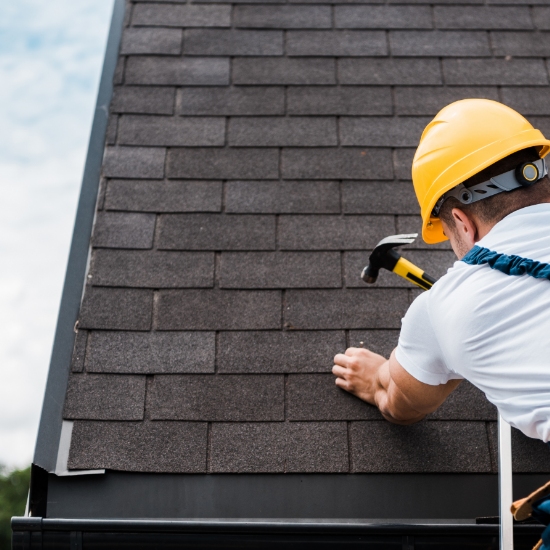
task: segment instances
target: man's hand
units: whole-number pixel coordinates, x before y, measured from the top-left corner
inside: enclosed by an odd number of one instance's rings
[[[360,348],[348,348],[345,353],[336,355],[334,359],[335,364],[332,370],[336,377],[336,385],[365,401],[378,407],[385,418],[392,422],[400,424],[409,424],[419,421],[439,407],[447,397],[459,384],[461,380],[451,380],[445,384],[434,386],[422,383],[408,373],[395,358],[395,350],[391,355],[389,360],[366,349]]]
[[[332,370],[333,374],[337,377],[335,381],[337,386],[349,392],[372,405],[376,405],[375,398],[375,393],[379,389],[380,385],[378,378],[380,367],[388,361],[382,356],[374,353],[367,349],[361,348],[348,348],[344,354],[337,354],[334,359],[335,364]]]

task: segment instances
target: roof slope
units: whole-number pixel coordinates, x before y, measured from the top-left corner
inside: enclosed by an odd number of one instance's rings
[[[549,130],[550,100],[545,58],[550,49],[550,8],[535,0],[502,0],[502,4],[405,1],[381,3],[342,2],[201,2],[129,2],[116,77],[87,286],[81,309],[64,416],[75,421],[69,459],[69,468],[188,473],[299,472],[496,472],[495,411],[480,392],[465,382],[432,417],[410,428],[385,423],[376,409],[337,389],[330,373],[334,354],[361,343],[386,356],[396,344],[401,318],[418,291],[391,274],[383,274],[376,286],[367,288],[358,277],[371,249],[385,235],[420,230],[418,210],[409,179],[412,154],[426,123],[445,104],[468,96],[498,99],[523,112],[544,132]],[[418,241],[407,256],[439,277],[454,260],[447,244],[429,248]],[[541,444],[516,434],[516,471],[546,472],[548,462]]]

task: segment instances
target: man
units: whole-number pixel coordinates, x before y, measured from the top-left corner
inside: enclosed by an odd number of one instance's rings
[[[550,435],[550,264],[550,234],[550,184],[542,158],[550,151],[550,142],[515,111],[495,101],[472,99],[454,103],[443,109],[425,129],[413,162],[413,182],[421,210],[424,241],[435,244],[448,238],[459,261],[433,287],[415,300],[404,317],[398,345],[388,360],[366,349],[350,348],[343,354],[336,355],[333,370],[339,387],[378,407],[387,420],[401,424],[417,422],[439,407],[464,378],[483,391],[505,420],[528,436],[549,442]]]

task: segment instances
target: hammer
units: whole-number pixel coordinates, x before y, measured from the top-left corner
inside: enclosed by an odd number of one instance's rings
[[[397,274],[425,290],[429,290],[436,281],[434,278],[428,275],[422,270],[404,258],[394,250],[395,247],[413,243],[419,234],[405,234],[389,236],[383,239],[376,245],[369,258],[369,263],[362,271],[361,278],[367,283],[372,284],[376,282],[380,269],[384,268]]]

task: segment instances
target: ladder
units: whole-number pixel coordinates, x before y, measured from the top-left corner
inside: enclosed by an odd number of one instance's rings
[[[498,421],[498,460],[499,482],[499,508],[500,528],[499,532],[500,536],[500,550],[513,550],[514,546],[513,539],[513,518],[510,508],[513,500],[512,481],[512,455],[511,426],[499,414]]]

